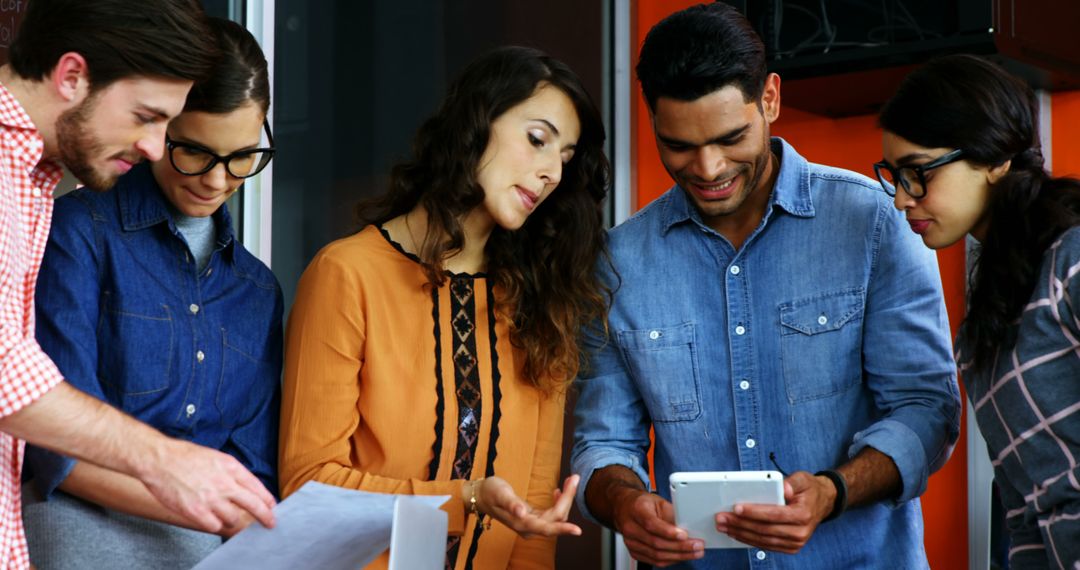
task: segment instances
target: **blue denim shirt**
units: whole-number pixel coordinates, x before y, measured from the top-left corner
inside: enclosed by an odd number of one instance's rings
[[[586,338],[587,364],[580,377],[572,469],[583,476],[577,501],[585,513],[584,491],[594,470],[613,464],[627,466],[648,484],[649,427],[655,427],[655,488],[670,501],[669,474],[678,471],[771,470],[770,452],[785,471],[817,471],[836,467],[868,445],[893,458],[904,484],[897,500],[854,509],[821,526],[797,556],[750,549],[709,550],[703,559],[679,568],[926,568],[919,497],[930,474],[948,459],[959,432],[960,403],[936,258],[909,229],[876,182],[851,172],[809,163],[779,138],[771,144],[782,165],[764,219],[737,252],[725,238],[704,224],[682,189],[675,187],[609,234],[609,246],[620,281],[606,273],[605,279],[618,285],[611,310],[609,339]]]
[[[168,435],[221,450],[235,457],[277,495],[276,462],[282,352],[282,293],[271,271],[234,239],[228,212],[223,205],[214,216],[218,238],[209,263],[199,275],[185,241],[172,222],[167,203],[146,163],[124,175],[112,191],[100,194],[83,188],[58,199],[36,291],[37,339],[71,385],[109,403]],[[46,497],[67,477],[75,461],[29,445],[26,452],[26,471]]]

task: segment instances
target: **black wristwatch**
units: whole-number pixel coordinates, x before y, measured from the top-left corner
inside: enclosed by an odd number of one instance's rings
[[[834,470],[825,470],[815,473],[815,476],[824,476],[832,481],[836,489],[836,495],[832,511],[822,522],[830,521],[840,516],[846,510],[847,502],[847,485],[845,479],[840,473]]]

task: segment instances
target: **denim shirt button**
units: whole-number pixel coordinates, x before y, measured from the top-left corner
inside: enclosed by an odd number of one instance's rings
[[[737,266],[732,266],[730,269],[731,274],[735,275],[739,274],[741,270],[739,266],[735,265]]]
[[[766,556],[765,552],[761,550],[758,550],[756,554],[756,558],[760,561],[761,561],[765,560]]]
[[[205,358],[205,355],[203,351],[200,350],[196,352],[196,358],[199,363],[203,362]]]
[[[649,337],[651,340],[655,340],[659,338],[661,335],[659,331],[655,330],[651,331],[650,330]]]
[[[749,389],[750,383],[746,380],[742,380],[739,384],[740,389],[745,390]]]
[[[199,310],[199,305],[193,303],[189,305],[189,311],[193,314],[197,314]]]
[[[745,444],[747,448],[751,448],[755,447],[756,443],[757,442],[753,439],[751,438],[746,440]]]
[[[827,317],[823,314],[817,319],[818,324],[821,325],[825,325],[828,321]]]
[[[185,409],[187,415],[190,416],[194,414],[196,410],[196,406],[193,404],[188,404]]]
[[[740,335],[740,336],[745,334],[746,330],[742,325],[740,325],[735,328],[735,331],[736,335]]]

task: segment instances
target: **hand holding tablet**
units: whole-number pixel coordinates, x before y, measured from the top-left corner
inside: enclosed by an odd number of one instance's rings
[[[721,472],[675,472],[669,478],[676,525],[687,531],[690,537],[704,540],[706,548],[745,548],[750,547],[716,530],[716,514],[720,512],[731,512],[735,504],[759,504],[784,505],[784,477],[779,471],[725,471]]]

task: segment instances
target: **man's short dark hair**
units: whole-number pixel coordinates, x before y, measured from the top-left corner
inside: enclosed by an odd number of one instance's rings
[[[32,80],[42,80],[52,72],[61,56],[69,52],[79,53],[87,60],[91,90],[99,90],[120,79],[142,76],[196,81],[208,74],[217,56],[217,48],[202,8],[196,0],[32,0],[9,52],[12,68],[19,77]]]
[[[694,6],[668,16],[649,31],[643,44],[636,70],[648,105],[654,110],[659,97],[668,97],[683,101],[692,101],[730,85],[738,86],[747,102],[758,100],[763,92],[766,75],[765,51],[763,43],[748,21],[738,10],[722,1]]]

